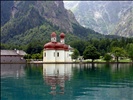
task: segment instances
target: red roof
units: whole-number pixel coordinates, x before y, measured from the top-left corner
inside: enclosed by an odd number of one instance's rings
[[[52,32],[51,37],[56,37],[56,33],[54,32]]]
[[[64,50],[69,50],[68,45],[64,44]]]
[[[46,49],[50,48],[48,49],[54,49],[55,47],[55,42],[49,42],[45,44],[44,47]]]
[[[68,45],[60,43],[61,42],[48,42],[48,43],[44,45],[44,49],[49,50],[69,50]],[[64,32],[63,34],[62,32],[60,35],[60,38],[64,38],[65,36]],[[54,32],[52,32],[51,37],[56,37],[56,33]]]
[[[62,44],[58,42],[55,44],[55,49],[58,50],[56,49],[60,50],[58,49],[63,50],[64,50],[64,48],[63,44]]]
[[[60,43],[61,42],[50,42],[44,45],[44,49],[49,50],[68,50],[68,45]]]
[[[64,38],[65,36],[64,32],[63,34],[62,32],[60,35],[60,38]]]

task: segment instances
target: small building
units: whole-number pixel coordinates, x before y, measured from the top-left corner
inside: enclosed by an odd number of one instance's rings
[[[66,45],[65,42],[65,34],[63,33],[60,34],[60,42],[57,42],[56,33],[54,32],[52,32],[51,37],[51,42],[49,42],[44,45],[43,58],[43,62],[71,62],[72,60],[71,55],[73,52],[72,53],[73,49],[69,46],[71,45]]]
[[[1,50],[1,55],[0,53],[1,59],[1,63],[26,63],[26,60],[22,57],[25,57],[23,56],[27,54],[22,50]]]

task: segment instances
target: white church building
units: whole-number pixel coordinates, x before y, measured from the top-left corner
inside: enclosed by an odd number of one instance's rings
[[[72,47],[71,49],[70,45],[66,45],[65,42],[65,34],[63,33],[60,34],[60,42],[57,42],[56,33],[54,32],[52,32],[51,37],[51,42],[49,42],[44,45],[43,58],[43,62],[72,62],[71,54],[73,53],[72,51]]]

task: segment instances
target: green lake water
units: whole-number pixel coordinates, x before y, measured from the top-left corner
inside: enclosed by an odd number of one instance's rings
[[[1,64],[1,100],[133,100],[133,65],[129,64],[96,64],[92,66],[91,64]]]

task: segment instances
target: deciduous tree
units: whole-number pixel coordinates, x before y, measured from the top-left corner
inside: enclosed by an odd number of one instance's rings
[[[95,59],[99,59],[100,55],[100,54],[94,46],[87,46],[84,52],[83,53],[83,58],[86,59],[92,59],[92,61],[93,63]]]
[[[74,51],[72,55],[72,59],[77,59],[80,54],[78,50],[76,49],[74,49]]]
[[[132,61],[133,63],[133,43],[129,44],[129,47],[127,53],[128,51],[128,55],[129,57]]]
[[[112,59],[112,56],[111,55],[107,53],[106,55],[105,53],[104,59],[107,63],[108,62]]]
[[[113,47],[112,50],[112,52],[115,57],[117,62],[119,61],[119,57],[123,57],[126,56],[126,53],[124,49],[119,47]]]

